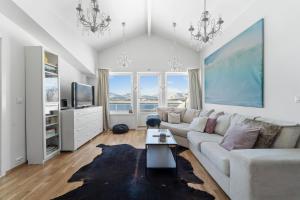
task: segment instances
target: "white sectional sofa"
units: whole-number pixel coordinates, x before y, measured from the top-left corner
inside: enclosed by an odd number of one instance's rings
[[[248,117],[237,114],[230,114],[226,113],[218,118],[215,134],[211,134],[192,131],[189,131],[189,123],[183,115],[182,123],[178,124],[171,124],[167,122],[162,122],[160,127],[170,129],[178,143],[183,146],[188,147],[199,161],[229,197],[234,200],[280,200],[284,199],[291,200],[300,200],[300,126],[295,123],[284,122],[271,120],[258,117]],[[277,137],[272,147],[268,149],[254,149],[236,150],[228,151],[219,145],[230,124],[240,122],[246,118],[251,118],[257,120],[275,124],[283,127],[280,134]],[[187,113],[195,113],[195,117],[200,114],[210,114],[210,112],[203,112],[193,110],[192,112],[188,108]]]

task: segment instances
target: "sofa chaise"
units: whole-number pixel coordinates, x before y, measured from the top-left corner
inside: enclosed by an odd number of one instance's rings
[[[189,126],[193,118],[200,116],[210,116],[215,115],[219,112],[209,111],[202,111],[190,109],[180,110],[182,114],[181,122],[178,124],[172,124],[163,120],[161,123],[161,128],[166,128],[170,129],[179,145],[189,148],[194,155],[229,197],[234,200],[280,200],[284,199],[295,200],[300,200],[300,143],[299,139],[300,133],[300,126],[296,123],[292,123],[272,120],[259,117],[249,117],[236,114],[225,113],[217,118],[217,123],[214,134],[203,133],[189,130]],[[278,125],[282,127],[280,134],[277,137],[271,148],[265,149],[248,149],[228,151],[219,145],[231,123],[238,123],[248,118]],[[161,117],[163,112],[168,111],[168,108],[158,108],[158,113]]]

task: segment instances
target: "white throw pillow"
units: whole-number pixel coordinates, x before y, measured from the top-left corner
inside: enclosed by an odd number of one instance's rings
[[[226,132],[230,125],[232,115],[227,113],[225,113],[225,114],[218,117],[217,120],[217,124],[215,128],[215,133],[220,134],[218,135],[222,135],[224,136]]]
[[[168,114],[168,122],[172,124],[179,124],[180,122],[180,113],[170,112]]]
[[[205,127],[208,119],[208,117],[197,117],[199,118],[194,118],[189,127],[189,130],[194,131],[200,132],[204,132]]]

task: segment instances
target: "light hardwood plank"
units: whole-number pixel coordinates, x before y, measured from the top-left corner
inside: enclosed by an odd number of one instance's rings
[[[101,150],[95,146],[99,144],[115,145],[118,144],[129,144],[137,148],[144,148],[146,135],[144,130],[139,130],[135,131],[131,130],[129,133],[121,135],[115,135],[109,132],[103,133],[98,136],[83,146],[75,152],[64,152],[49,161],[43,165],[30,165],[24,164],[12,170],[4,177],[0,178],[0,200],[18,200],[22,199],[39,200],[50,199],[61,195],[82,185],[82,182],[70,183],[67,182],[72,175],[83,166],[91,162],[97,155],[101,154]],[[193,187],[206,191],[216,197],[216,200],[230,200],[201,165],[190,151],[184,151],[182,156],[189,160],[194,168],[194,173],[205,182],[201,185],[190,185]]]

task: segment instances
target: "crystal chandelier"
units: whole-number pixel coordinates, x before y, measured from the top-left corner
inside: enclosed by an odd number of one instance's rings
[[[85,12],[84,12],[81,0],[79,0],[78,6],[76,7],[78,20],[79,24],[86,30],[90,31],[93,33],[100,32],[98,33],[102,34],[107,30],[109,29],[111,20],[110,16],[105,14],[99,9],[99,5],[97,0],[90,0],[90,2],[88,7]]]
[[[122,29],[123,34],[122,39],[123,37],[123,46],[124,50],[123,51],[119,57],[118,60],[118,64],[123,68],[127,68],[131,62],[131,60],[130,60],[128,55],[125,52],[125,29],[126,23],[124,22],[121,23],[122,27],[123,31]]]
[[[220,16],[217,21],[213,18],[211,18],[210,12],[206,10],[206,0],[204,0],[204,10],[201,16],[200,21],[198,21],[197,26],[197,28],[195,28],[192,24],[189,28],[188,31],[189,31],[191,35],[191,39],[193,39],[201,42],[202,43],[206,43],[210,41],[216,36],[218,32],[220,32],[222,25],[224,22],[222,18]]]
[[[173,22],[174,36],[174,40],[172,49],[173,53],[173,54],[170,59],[169,58],[168,64],[170,68],[171,72],[180,72],[185,70],[182,67],[182,62],[181,64],[180,60],[176,54],[177,41],[176,40],[176,24],[177,23]]]

